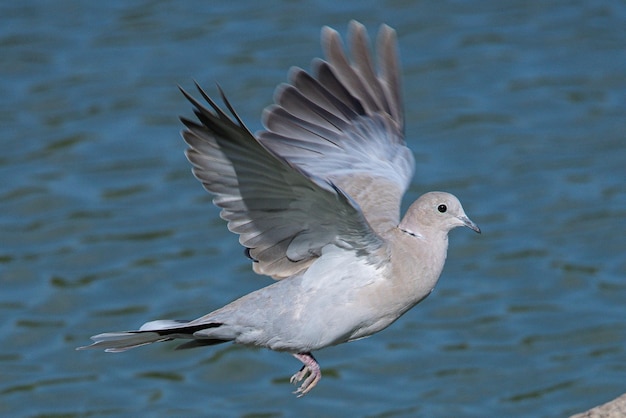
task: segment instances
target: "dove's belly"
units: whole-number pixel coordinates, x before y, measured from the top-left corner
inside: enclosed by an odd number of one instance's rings
[[[344,251],[336,256],[327,257],[322,264],[314,263],[305,274],[278,282],[247,295],[208,315],[211,321],[220,322],[231,329],[237,343],[267,347],[273,350],[295,352],[306,352],[369,336],[388,326],[415,304],[415,299],[404,289],[386,276],[388,270],[373,265]]]
[[[240,329],[235,342],[250,345],[263,346],[277,351],[308,352],[371,335],[385,328],[398,318],[401,313],[398,309],[392,309],[371,305],[366,301],[359,301],[359,292],[354,291],[330,295],[321,295],[319,291],[311,291],[304,293],[297,290],[298,279],[290,279],[294,281],[287,286],[280,282],[273,285],[278,288],[290,288],[286,292],[280,289],[280,299],[262,289],[247,296],[235,303],[241,302],[236,314],[224,322],[229,322]],[[240,314],[246,311],[247,301],[256,308],[244,317]],[[257,309],[264,306],[268,309]]]

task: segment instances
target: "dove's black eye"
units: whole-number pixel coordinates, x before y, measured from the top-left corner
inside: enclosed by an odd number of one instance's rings
[[[440,204],[437,209],[439,212],[444,213],[447,211],[447,206],[443,204]]]

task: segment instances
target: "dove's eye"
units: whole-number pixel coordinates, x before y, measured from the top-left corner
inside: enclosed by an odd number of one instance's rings
[[[445,213],[447,210],[447,206],[443,204],[440,204],[437,209],[440,213]]]

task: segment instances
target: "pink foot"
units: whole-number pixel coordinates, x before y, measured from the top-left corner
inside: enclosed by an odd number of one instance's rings
[[[320,366],[314,357],[309,353],[292,354],[305,365],[300,370],[291,377],[290,382],[294,384],[298,383],[308,375],[308,376],[294,393],[299,397],[303,396],[316,386],[322,376]]]

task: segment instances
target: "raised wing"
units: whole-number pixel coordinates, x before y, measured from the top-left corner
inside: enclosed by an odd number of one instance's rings
[[[200,123],[184,118],[180,118],[186,127],[181,134],[190,148],[185,152],[193,167],[193,172],[208,191],[216,195],[213,202],[222,209],[221,217],[228,221],[228,229],[240,235],[239,242],[246,247],[256,272],[280,279],[291,276],[307,268],[313,260],[319,256],[323,247],[331,243],[345,248],[373,252],[382,245],[381,239],[374,233],[355,202],[330,181],[312,176],[268,150],[249,132],[222,93],[222,98],[235,120],[226,115],[198,85],[199,92],[212,108],[208,109],[182,89],[183,93],[194,106],[194,112]]]
[[[322,30],[322,44],[328,61],[314,60],[312,75],[297,67],[290,70],[289,83],[278,87],[275,94],[275,103],[264,111],[264,123],[266,130],[258,133],[259,141],[273,152],[308,173],[332,182],[357,202],[369,223],[376,232],[380,234],[399,224],[401,199],[413,176],[414,159],[403,138],[403,116],[398,58],[395,31],[386,25],[381,26],[378,37],[378,62],[380,70],[376,71],[370,53],[369,41],[364,26],[352,20],[349,27],[353,60],[351,64],[344,51],[338,32],[326,27]]]

